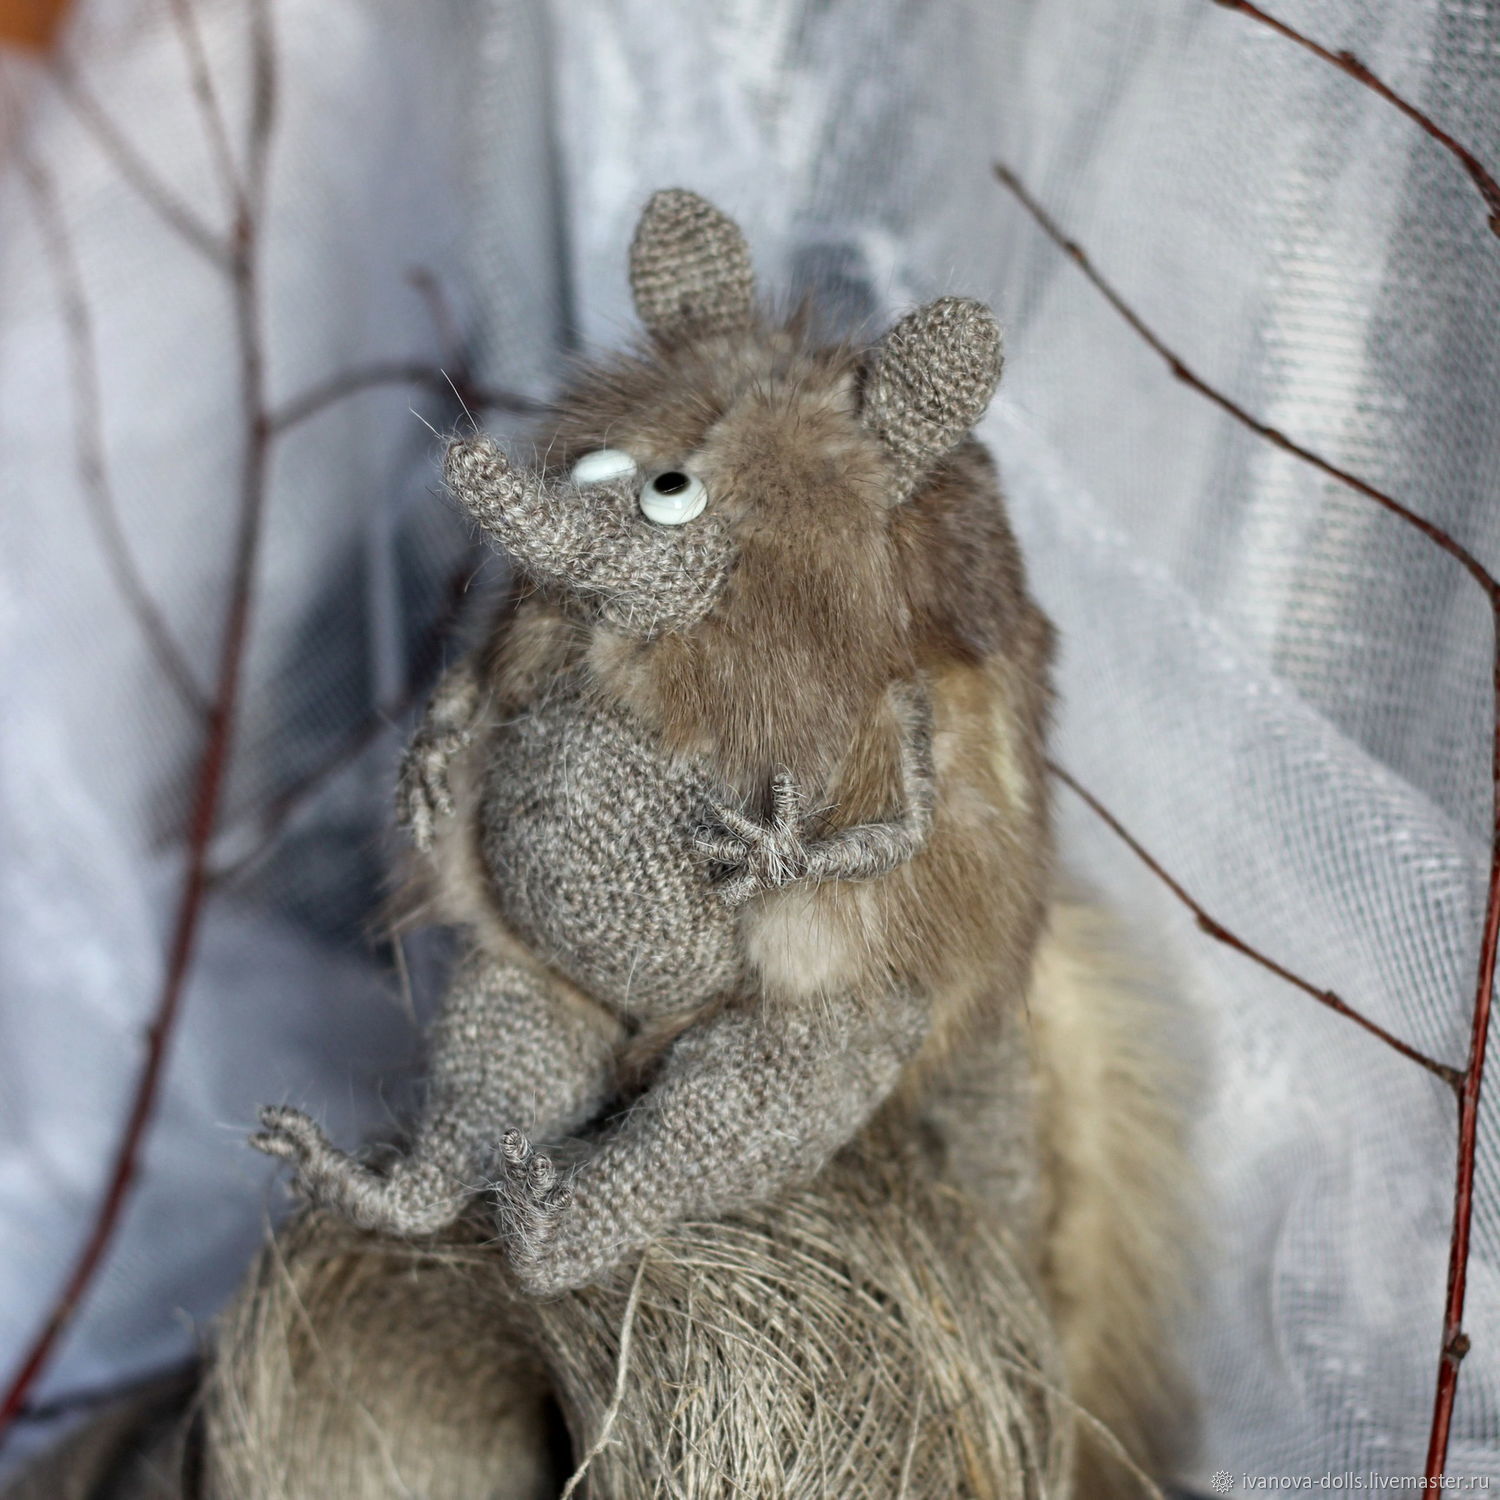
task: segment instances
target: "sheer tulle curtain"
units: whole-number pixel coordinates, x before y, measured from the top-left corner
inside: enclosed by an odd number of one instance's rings
[[[12,1358],[34,1338],[96,1214],[182,928],[185,834],[203,779],[236,564],[254,544],[229,772],[200,852],[206,883],[144,1170],[84,1306],[36,1394],[57,1404],[182,1358],[242,1267],[274,1196],[242,1137],[261,1100],[306,1100],[347,1138],[396,1109],[429,985],[419,951],[410,988],[367,930],[389,854],[387,796],[400,719],[468,582],[496,578],[436,489],[433,433],[458,415],[442,369],[493,427],[519,431],[505,394],[544,397],[567,350],[614,342],[630,327],[622,249],[646,193],[677,182],[707,193],[745,222],[768,287],[815,288],[858,324],[949,289],[991,297],[1009,334],[1005,395],[988,423],[1040,591],[1064,633],[1057,757],[1234,931],[1432,1055],[1462,1061],[1485,861],[1487,621],[1481,596],[1456,566],[1365,501],[1239,427],[1171,376],[994,181],[1002,157],[1193,368],[1273,424],[1394,493],[1496,562],[1500,250],[1459,168],[1386,103],[1259,26],[1206,0],[1002,0],[998,3],[577,0],[552,5],[269,0],[271,90],[255,91],[257,6],[214,0],[97,0],[78,6],[57,68],[6,57],[0,176],[0,676],[3,680],[0,1079],[0,1342]],[[1204,1396],[1202,1460],[1187,1477],[1419,1471],[1440,1327],[1453,1151],[1452,1102],[1438,1081],[1196,931],[1188,914],[1095,817],[1060,794],[1070,866],[1107,895],[1192,1008],[1207,1285],[1189,1341]],[[1460,0],[1280,0],[1283,19],[1362,58],[1490,159],[1500,157],[1495,11]],[[1495,1168],[1484,1154],[1452,1472],[1500,1477]],[[254,217],[253,299],[222,248],[253,173],[258,98],[266,169]],[[246,337],[263,360],[261,428],[246,418]]]

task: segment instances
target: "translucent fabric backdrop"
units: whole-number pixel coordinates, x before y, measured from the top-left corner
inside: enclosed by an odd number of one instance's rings
[[[551,6],[452,0],[271,0],[275,94],[256,331],[273,409],[375,360],[462,369],[467,384],[545,396],[568,350],[614,343],[631,328],[623,255],[635,214],[656,186],[696,187],[743,220],[768,288],[813,288],[861,322],[951,289],[991,298],[1008,329],[1005,393],[987,424],[1041,596],[1063,632],[1057,753],[1223,922],[1432,1054],[1462,1060],[1485,855],[1487,622],[1479,593],[1453,563],[1361,499],[1239,428],[1170,376],[995,183],[990,164],[1003,156],[1194,367],[1275,424],[1403,497],[1493,563],[1500,561],[1500,248],[1458,167],[1373,94],[1211,0],[558,0]],[[231,279],[163,210],[226,231],[231,204],[188,43],[200,33],[235,162],[245,162],[251,5],[99,0],[78,6],[61,73],[9,56],[0,129],[0,983],[0,1348],[13,1360],[35,1334],[98,1205],[164,980],[192,803],[235,554],[245,436]],[[368,938],[391,850],[388,789],[412,677],[427,669],[456,584],[495,579],[436,485],[434,434],[455,412],[439,386],[372,381],[272,439],[233,756],[198,943],[158,1115],[119,1239],[38,1395],[55,1403],[179,1361],[238,1276],[278,1195],[243,1139],[260,1101],[296,1098],[348,1139],[393,1108],[417,1026],[387,951]],[[1420,1470],[1439,1338],[1453,1159],[1452,1104],[1436,1080],[1211,941],[1091,815],[1061,795],[1068,862],[1109,896],[1201,1017],[1204,1056],[1196,1122],[1209,1276],[1189,1351],[1204,1397],[1201,1459],[1186,1476]],[[1284,18],[1360,55],[1489,158],[1500,158],[1500,12],[1486,0],[1277,0]],[[1493,1111],[1486,1111],[1468,1328],[1451,1472],[1500,1477],[1500,1335]],[[174,687],[126,594],[152,598],[199,688]],[[418,1012],[440,955],[413,952]]]

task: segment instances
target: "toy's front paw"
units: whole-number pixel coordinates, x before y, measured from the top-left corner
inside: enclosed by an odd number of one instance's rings
[[[506,1132],[501,1149],[498,1178],[492,1186],[496,1195],[496,1223],[514,1271],[524,1290],[533,1295],[545,1295],[565,1289],[574,1283],[557,1261],[558,1231],[573,1201],[573,1191],[549,1157],[536,1152],[523,1132],[513,1129]]]
[[[417,849],[425,851],[431,847],[438,821],[453,815],[454,807],[449,778],[449,766],[454,756],[468,744],[470,736],[468,730],[452,729],[437,730],[423,729],[414,737],[403,760],[399,779],[397,811],[399,824],[406,829]]]
[[[457,1219],[463,1200],[444,1189],[439,1172],[424,1172],[402,1161],[386,1177],[331,1144],[320,1127],[300,1110],[277,1106],[261,1110],[262,1131],[250,1137],[253,1147],[294,1164],[294,1188],[310,1202],[339,1214],[358,1227],[401,1237],[417,1237],[437,1233]]]
[[[718,889],[723,904],[736,909],[757,894],[781,888],[807,876],[811,861],[810,823],[802,790],[788,772],[779,772],[772,780],[772,815],[769,821],[762,821],[717,802],[710,803],[710,812],[720,828],[701,830],[693,845],[700,855],[733,871]]]

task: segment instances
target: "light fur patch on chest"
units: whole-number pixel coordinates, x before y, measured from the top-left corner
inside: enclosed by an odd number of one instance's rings
[[[865,956],[858,936],[863,926],[856,908],[868,899],[868,891],[848,885],[835,892],[832,887],[796,886],[768,896],[746,917],[743,932],[750,964],[760,974],[766,993],[788,996],[809,995],[847,989],[852,978],[863,972]]]

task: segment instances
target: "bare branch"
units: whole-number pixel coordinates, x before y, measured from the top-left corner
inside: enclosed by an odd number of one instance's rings
[[[1477,1158],[1479,1112],[1500,937],[1500,608],[1497,604],[1494,617],[1495,657],[1492,678],[1494,725],[1491,752],[1493,796],[1491,820],[1491,859],[1485,917],[1478,961],[1468,1060],[1459,1102],[1457,1166],[1442,1337],[1425,1474],[1430,1483],[1440,1480],[1445,1470],[1460,1364],[1471,1342],[1463,1328]]]
[[[286,402],[272,417],[273,428],[280,434],[343,400],[366,390],[392,384],[422,385],[455,399],[466,410],[490,409],[521,415],[533,415],[545,409],[543,404],[514,391],[480,387],[474,382],[464,343],[450,305],[435,274],[426,267],[413,267],[406,278],[426,303],[444,364],[402,359],[381,360],[330,378]]]
[[[1405,1042],[1351,1006],[1332,990],[1320,988],[1259,951],[1215,919],[1139,842],[1100,800],[1082,786],[1073,776],[1056,763],[1048,761],[1052,774],[1085,802],[1194,917],[1199,928],[1210,937],[1236,951],[1331,1010],[1360,1026],[1399,1054],[1417,1063],[1458,1093],[1464,1078],[1458,1069],[1437,1060]]]
[[[169,0],[172,16],[187,62],[191,88],[203,119],[205,133],[232,210],[238,215],[243,209],[243,188],[230,143],[225,115],[215,87],[196,12],[194,0]]]
[[[519,415],[535,415],[547,410],[546,404],[512,391],[476,385],[439,370],[433,383],[436,388],[439,381],[443,386],[451,388],[463,405],[474,410],[504,411]]]
[[[185,203],[127,139],[71,66],[59,58],[53,58],[49,71],[60,93],[121,175],[168,226],[197,251],[222,268],[227,264],[228,248],[219,236]]]
[[[365,367],[348,371],[321,382],[281,405],[271,416],[272,428],[278,435],[317,415],[329,407],[366,390],[392,385],[428,384],[435,373],[430,365],[419,361],[390,360],[377,362]]]
[[[40,1422],[57,1421],[112,1405],[146,1392],[179,1389],[184,1397],[190,1394],[201,1371],[199,1360],[175,1361],[158,1369],[51,1397],[30,1407],[27,1414],[30,1419]]]
[[[141,1154],[154,1115],[172,1039],[193,964],[208,886],[209,855],[231,760],[268,485],[271,431],[265,388],[265,355],[259,273],[260,206],[263,202],[273,114],[275,65],[267,0],[254,0],[253,109],[247,213],[237,223],[230,278],[239,360],[240,403],[244,425],[236,537],[216,688],[194,787],[186,836],[187,856],[162,987],[147,1034],[146,1053],[116,1149],[105,1192],[83,1246],[39,1334],[26,1353],[0,1404],[0,1437],[23,1410],[30,1391],[83,1302],[112,1243],[139,1170]]]
[[[406,277],[426,303],[443,358],[443,366],[435,371],[434,385],[446,386],[467,414],[481,410],[503,411],[517,415],[535,415],[547,410],[546,404],[510,390],[485,387],[475,382],[469,353],[450,300],[435,274],[429,268],[418,266],[410,269]]]
[[[375,741],[383,731],[396,725],[415,707],[421,694],[411,688],[392,703],[374,710],[349,732],[328,756],[303,775],[295,779],[274,796],[262,810],[260,831],[252,846],[225,864],[210,871],[209,882],[215,888],[233,885],[258,865],[275,846],[296,814],[339,774],[355,762]]]
[[[408,270],[407,279],[424,301],[437,336],[445,365],[468,370],[467,351],[449,300],[435,274],[428,267],[418,266]]]
[[[421,361],[389,360],[346,372],[321,383],[283,404],[272,416],[272,428],[278,435],[317,415],[329,407],[351,396],[369,389],[395,384],[422,385],[448,395],[448,380],[439,368]],[[460,380],[458,387],[463,401],[471,407],[530,414],[542,410],[541,405],[517,393],[478,388]]]
[[[1460,1364],[1470,1345],[1463,1323],[1471,1238],[1479,1111],[1500,939],[1500,587],[1492,573],[1446,531],[1360,478],[1334,465],[1258,419],[1195,374],[1095,269],[1083,249],[1066,237],[1005,164],[995,164],[996,175],[1046,233],[1071,258],[1129,326],[1167,363],[1174,375],[1257,434],[1359,492],[1406,523],[1461,564],[1484,592],[1490,605],[1494,635],[1492,675],[1493,704],[1491,854],[1483,932],[1479,950],[1467,1066],[1461,1074],[1411,1050],[1355,1013],[1340,1011],[1457,1088],[1459,1108],[1456,1175],[1443,1329],[1425,1477],[1435,1484],[1445,1471]],[[1201,927],[1225,941],[1224,929],[1207,917],[1096,801],[1069,782],[1198,915]],[[1327,1003],[1332,998],[1251,952],[1265,966]],[[1236,0],[1232,7],[1271,21],[1255,8]],[[1296,40],[1306,41],[1288,28],[1277,27]]]
[[[277,104],[277,82],[270,0],[250,0],[251,72],[251,112],[249,124],[248,165],[246,175],[245,212],[259,224],[263,211],[271,144]]]
[[[76,463],[83,495],[108,568],[126,606],[141,631],[153,659],[188,708],[196,714],[206,714],[209,704],[185,653],[144,581],[119,516],[107,463],[102,426],[103,400],[93,323],[81,271],[59,207],[50,174],[37,162],[20,152],[17,164],[29,192],[57,291],[68,338],[72,376]]]
[[[1068,237],[1036,201],[1009,167],[1000,162],[993,167],[998,180],[1012,193],[1048,237],[1076,263],[1085,276],[1144,342],[1166,362],[1173,375],[1258,435],[1360,493],[1406,523],[1460,563],[1481,586],[1494,605],[1500,606],[1500,583],[1485,566],[1444,529],[1421,516],[1390,495],[1298,443],[1252,414],[1196,374],[1156,333],[1097,270],[1083,249]]]
[[[1246,0],[1212,0],[1223,8],[1241,13],[1257,21],[1343,72],[1394,106],[1459,161],[1482,197],[1487,210],[1489,228],[1500,236],[1500,185],[1474,153],[1435,123],[1432,118],[1386,84],[1351,51],[1333,52]]]
[[[211,889],[210,853],[231,761],[268,490],[272,444],[281,431],[352,392],[383,381],[416,377],[437,386],[446,377],[429,367],[389,366],[338,378],[292,403],[277,421],[268,407],[260,255],[275,113],[277,77],[269,0],[251,0],[251,113],[244,185],[238,196],[233,234],[225,247],[162,184],[73,76],[60,73],[60,84],[108,154],[172,228],[208,254],[228,274],[238,355],[242,446],[236,533],[214,699],[207,711],[205,741],[195,781],[186,839],[186,863],[163,980],[146,1039],[146,1052],[116,1148],[104,1195],[79,1253],[40,1332],[26,1352],[0,1404],[0,1439],[24,1409],[30,1392],[80,1308],[113,1241],[132,1190],[162,1084],[170,1046],[193,965],[204,906]],[[471,391],[474,403],[530,411],[534,404],[508,393]],[[206,115],[218,109],[205,66],[196,86]],[[311,783],[280,799],[279,817],[290,817],[296,798],[316,789]],[[190,13],[181,10],[192,69],[197,70]]]

